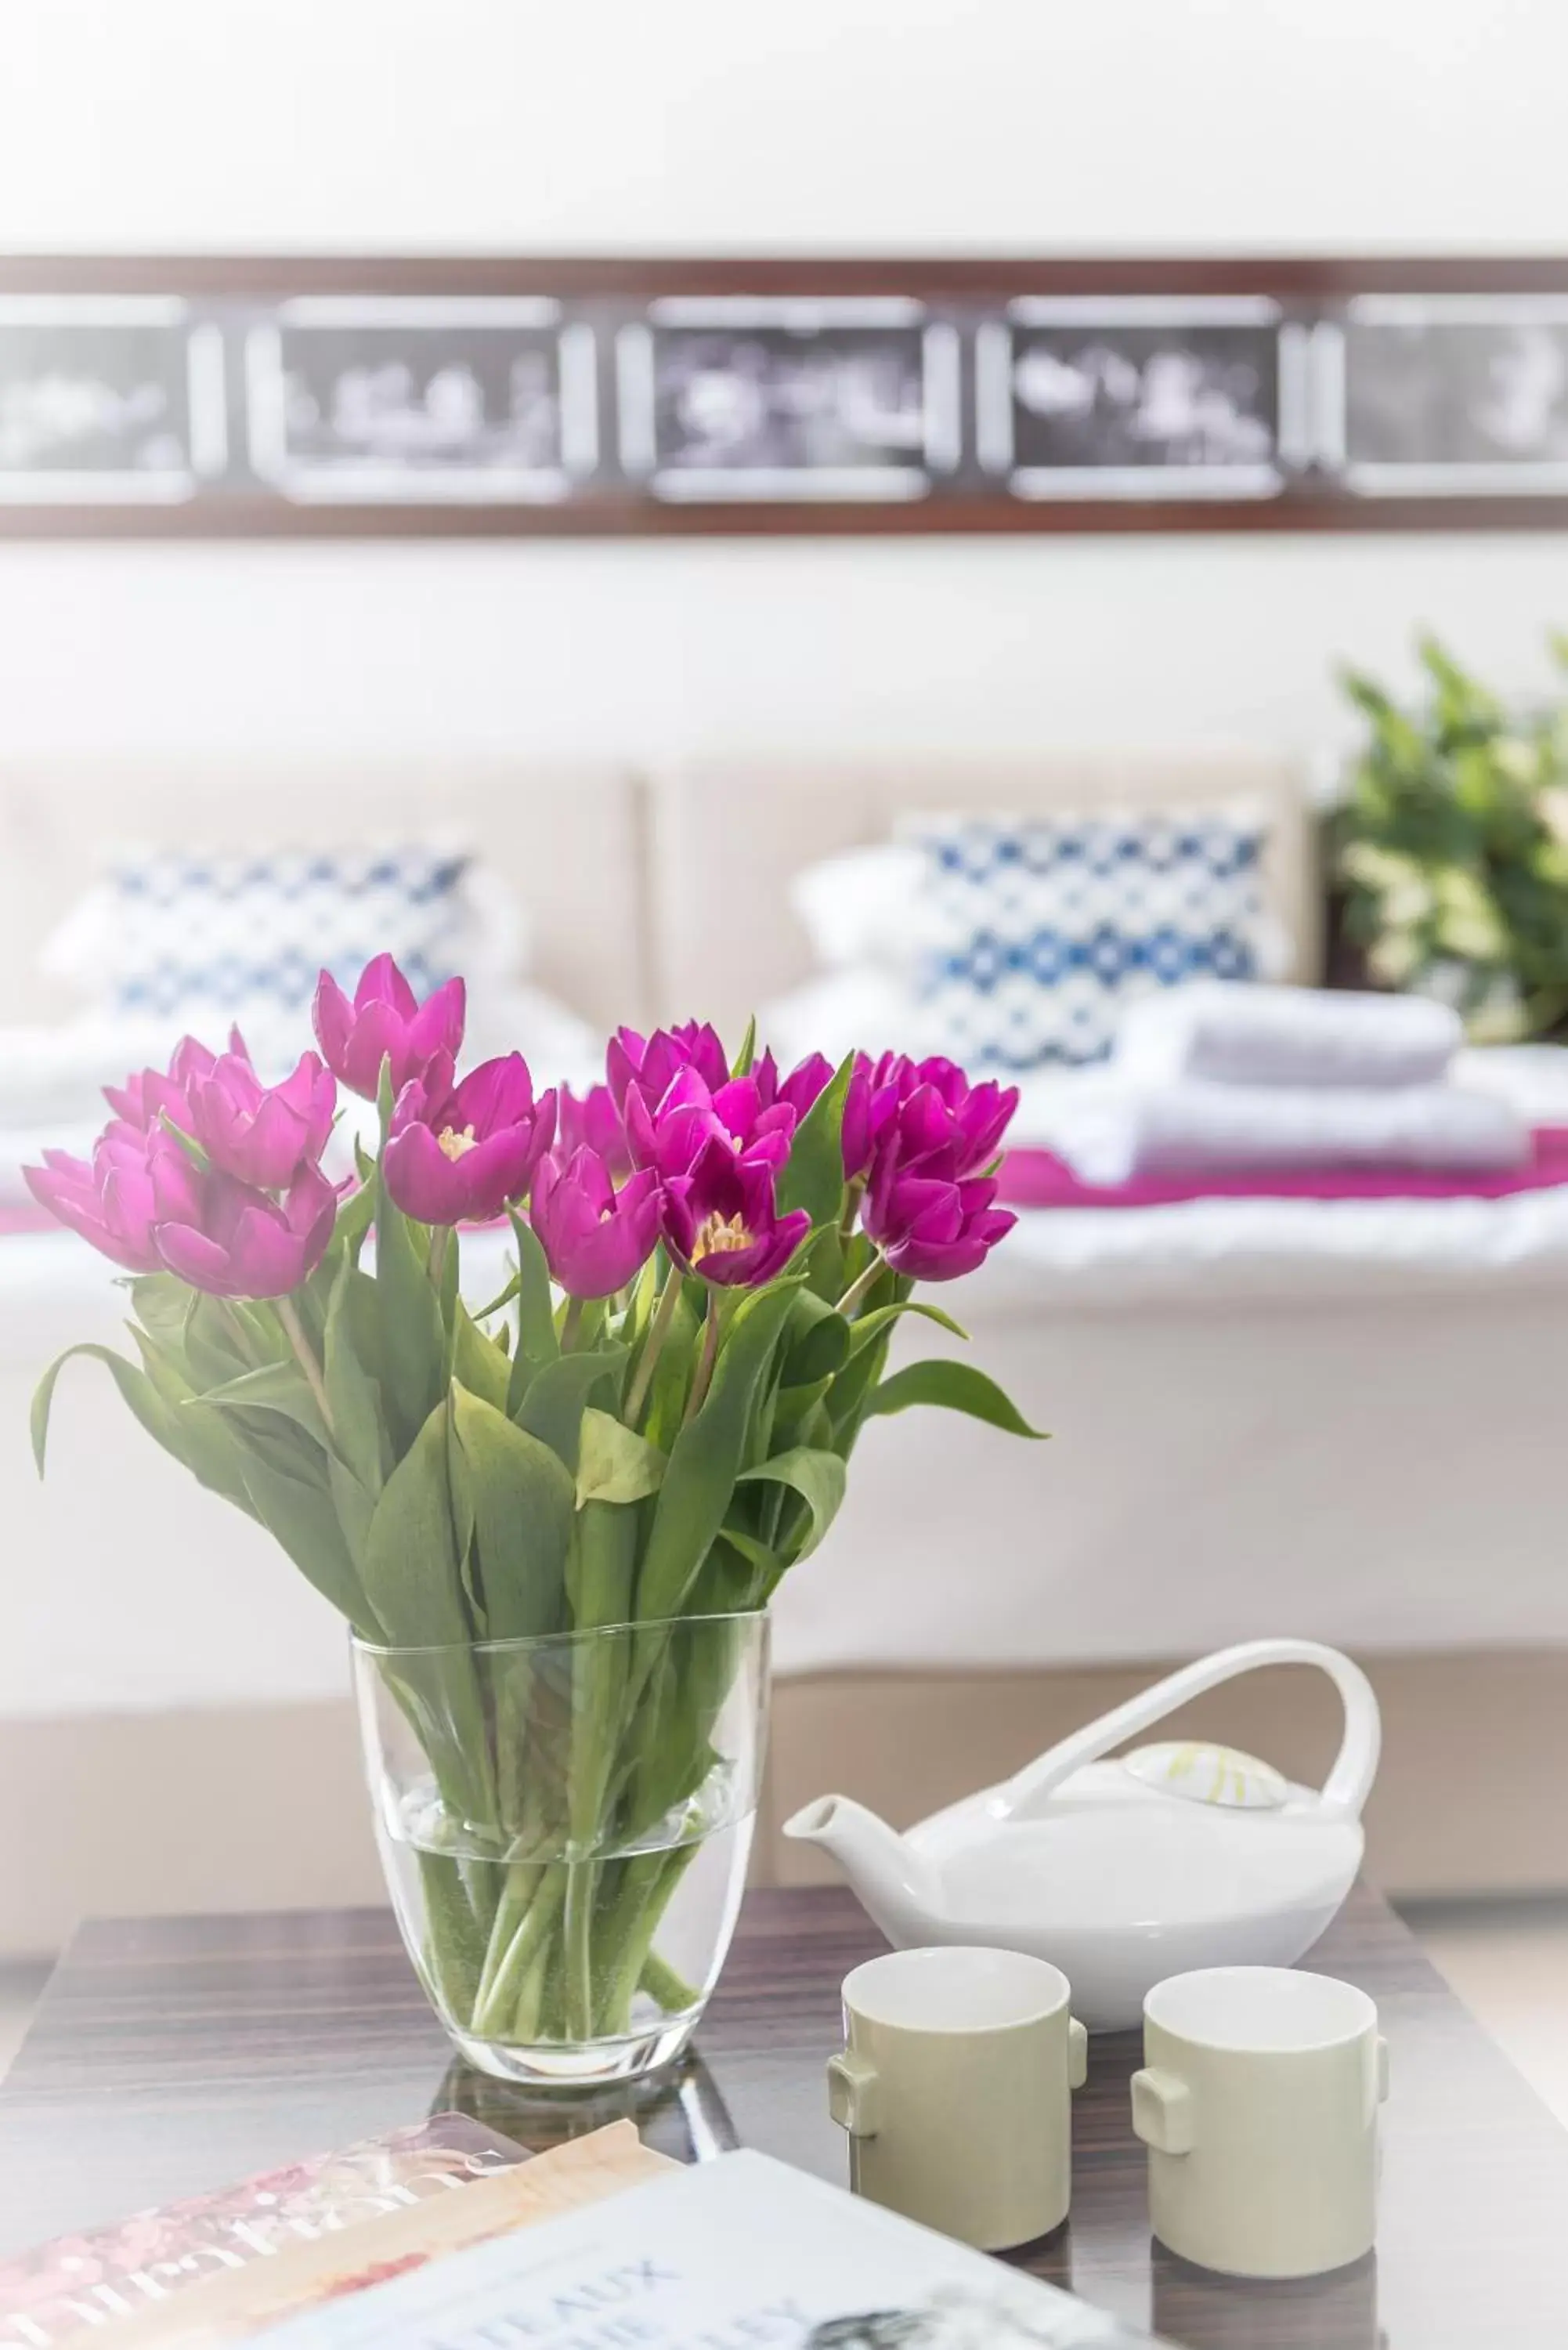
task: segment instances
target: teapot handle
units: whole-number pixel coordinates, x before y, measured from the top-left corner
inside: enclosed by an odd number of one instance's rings
[[[1345,1727],[1339,1752],[1320,1794],[1323,1806],[1350,1820],[1358,1819],[1376,1773],[1381,1744],[1380,1715],[1376,1698],[1366,1674],[1344,1654],[1325,1645],[1303,1639],[1273,1638],[1238,1644],[1179,1669],[1058,1743],[994,1791],[989,1807],[995,1818],[1033,1817],[1066,1777],[1154,1724],[1189,1700],[1227,1680],[1264,1666],[1300,1664],[1316,1666],[1333,1680],[1344,1705]]]

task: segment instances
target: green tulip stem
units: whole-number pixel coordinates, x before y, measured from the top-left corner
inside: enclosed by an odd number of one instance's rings
[[[668,1274],[656,1307],[625,1408],[626,1424],[634,1429],[638,1427],[657,1364],[680,1300],[684,1279],[679,1269],[672,1266]]]
[[[275,1301],[280,1322],[306,1380],[329,1435],[336,1437],[336,1430],[321,1367],[308,1341],[292,1298],[286,1295]]]
[[[866,1268],[837,1302],[836,1312],[846,1318],[852,1316],[887,1267],[884,1256],[878,1252]]]
[[[853,1232],[862,1198],[867,1187],[867,1179],[864,1175],[852,1178],[846,1188],[845,1203],[837,1229],[840,1240],[846,1241]]]
[[[575,1351],[580,1333],[584,1315],[585,1301],[581,1298],[574,1296],[568,1299],[562,1324],[560,1342],[563,1354]]]
[[[692,1420],[705,1400],[711,1385],[718,1351],[721,1325],[720,1292],[715,1289],[710,1289],[700,1354],[685,1410],[683,1425]]]
[[[447,1253],[452,1234],[450,1226],[439,1225],[431,1232],[429,1260],[429,1275],[431,1286],[440,1296]]]

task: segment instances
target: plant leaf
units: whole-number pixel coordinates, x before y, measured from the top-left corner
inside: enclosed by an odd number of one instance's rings
[[[557,1357],[560,1349],[555,1324],[553,1287],[544,1250],[529,1222],[514,1209],[508,1213],[517,1249],[516,1290],[519,1336],[515,1359],[526,1379]],[[513,1396],[511,1409],[514,1418],[523,1397],[520,1391]]]
[[[444,1400],[446,1337],[440,1305],[416,1247],[410,1224],[388,1196],[382,1180],[377,1207],[375,1288],[381,1311],[383,1344],[379,1353],[384,1372],[384,1395],[399,1423],[403,1447],[412,1442],[431,1414]]]
[[[851,1347],[851,1325],[826,1301],[806,1287],[799,1290],[792,1315],[785,1359],[785,1377],[791,1385],[806,1384],[837,1372],[847,1360]]]
[[[870,1398],[865,1415],[867,1419],[893,1414],[914,1407],[929,1406],[958,1410],[1010,1433],[1032,1439],[1044,1439],[1047,1432],[1033,1429],[997,1384],[972,1366],[942,1357],[929,1357],[908,1366],[882,1382]]]
[[[39,1477],[45,1474],[48,1428],[56,1387],[66,1363],[78,1357],[100,1362],[109,1372],[125,1401],[145,1430],[186,1467],[193,1467],[176,1411],[163,1398],[146,1372],[106,1346],[84,1342],[65,1349],[43,1374],[31,1402],[30,1427],[34,1456]]]
[[[639,1530],[636,1513],[604,1500],[590,1500],[582,1507],[573,1536],[567,1571],[569,1598],[574,1627],[582,1629],[626,1622],[630,1615]]]
[[[666,1456],[640,1435],[607,1413],[588,1407],[582,1415],[576,1495],[579,1510],[591,1501],[626,1505],[657,1492],[668,1465]]]
[[[392,1462],[379,1382],[361,1357],[362,1333],[374,1326],[375,1284],[346,1257],[335,1280],[326,1321],[323,1355],[324,1381],[333,1419],[333,1448],[372,1500],[379,1492]]]
[[[796,1545],[786,1542],[779,1545],[796,1562],[809,1555],[820,1544],[844,1500],[847,1473],[845,1462],[832,1451],[801,1446],[778,1454],[743,1473],[737,1482],[770,1482],[788,1486],[805,1503],[809,1516],[805,1538]]]
[[[750,1018],[740,1047],[731,1066],[731,1074],[736,1079],[750,1074],[754,1061],[757,1037],[757,1022],[754,1013]]]
[[[450,1397],[454,1446],[453,1482],[463,1489],[453,1503],[472,1526],[478,1559],[478,1582],[490,1638],[527,1638],[556,1629],[559,1623],[575,1501],[572,1480],[550,1446],[513,1424],[495,1405],[454,1385]]]
[[[297,1364],[291,1362],[265,1364],[221,1385],[194,1395],[191,1409],[214,1408],[225,1410],[255,1409],[277,1414],[305,1431],[323,1451],[331,1451],[331,1440],[315,1396]]]
[[[448,1482],[445,1399],[427,1418],[408,1453],[393,1471],[376,1503],[365,1544],[364,1582],[367,1596],[390,1645],[410,1647],[463,1644],[473,1637],[462,1584]]]
[[[660,1619],[679,1616],[728,1511],[742,1458],[747,1426],[753,1401],[793,1306],[797,1283],[784,1280],[753,1295],[738,1311],[720,1354],[708,1399],[676,1438],[657,1502],[638,1584],[638,1617]]]
[[[836,1224],[846,1188],[841,1141],[845,1105],[857,1055],[850,1053],[797,1128],[789,1158],[780,1176],[777,1190],[780,1207],[786,1211],[806,1208],[815,1227]]]
[[[245,1484],[256,1516],[316,1589],[346,1617],[361,1637],[376,1642],[385,1637],[382,1625],[357,1574],[333,1500],[319,1485],[290,1475],[249,1454],[243,1464]]]
[[[461,1386],[505,1415],[512,1366],[507,1357],[474,1322],[459,1298],[454,1302],[452,1331],[452,1374]]]
[[[871,1310],[857,1317],[851,1327],[849,1352],[851,1357],[905,1314],[912,1314],[932,1323],[967,1343],[971,1334],[942,1310],[921,1300],[906,1300]]]
[[[521,1409],[514,1416],[517,1426],[548,1444],[575,1480],[578,1462],[580,1425],[588,1398],[600,1382],[619,1371],[627,1360],[627,1348],[618,1345],[597,1351],[565,1356],[546,1364],[530,1382]]]

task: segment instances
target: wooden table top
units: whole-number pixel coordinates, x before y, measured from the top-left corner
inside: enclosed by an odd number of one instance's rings
[[[605,2103],[556,2125],[452,2061],[386,1913],[348,1911],[88,1925],[60,1964],[0,2100],[0,2255],[457,2106],[532,2145],[627,2109]],[[1031,2269],[1193,2350],[1533,2350],[1568,2342],[1568,2137],[1453,1996],[1379,1896],[1359,1888],[1313,1962],[1362,1986],[1377,2000],[1392,2053],[1379,2249],[1372,2259],[1325,2281],[1260,2287],[1210,2278],[1150,2244],[1141,2152],[1128,2126],[1127,2079],[1139,2058],[1135,2034],[1095,2039],[1086,2089],[1075,2099],[1074,2209],[1068,2225],[1019,2258]],[[836,1888],[750,1895],[727,1970],[699,2036],[700,2061],[637,2115],[650,2143],[689,2158],[747,2143],[842,2184],[846,2143],[826,2116],[822,2064],[837,2040],[837,1990],[846,1970],[884,1946],[850,1895]]]

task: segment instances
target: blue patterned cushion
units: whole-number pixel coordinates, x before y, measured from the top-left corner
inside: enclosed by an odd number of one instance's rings
[[[1234,806],[1130,815],[912,818],[900,829],[928,858],[920,930],[925,945],[921,991],[938,1043],[965,1066],[1016,1069],[1096,1060],[1109,1051],[1120,1012],[1137,997],[1199,977],[1244,981],[1258,976],[1266,923],[1260,869],[1268,825],[1260,810]]]
[[[323,966],[350,988],[366,962],[383,950],[391,951],[421,997],[452,973],[464,915],[460,890],[469,858],[447,847],[413,844],[227,854],[192,852],[120,853],[109,868],[113,903],[109,942],[108,992],[116,1011],[130,1015],[255,1017],[300,1012],[308,1004]]]

